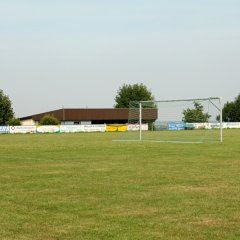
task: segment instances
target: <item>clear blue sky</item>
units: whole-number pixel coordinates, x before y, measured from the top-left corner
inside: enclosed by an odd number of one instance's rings
[[[64,107],[113,107],[115,96],[119,87],[123,84],[143,83],[150,89],[157,100],[217,96],[222,96],[224,102],[233,100],[240,92],[240,0],[164,0],[123,0],[119,1],[109,0],[43,0],[39,1],[27,0],[0,0],[0,88],[11,98],[16,116],[20,117]]]

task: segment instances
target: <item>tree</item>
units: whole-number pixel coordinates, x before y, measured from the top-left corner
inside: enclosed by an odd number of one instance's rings
[[[128,84],[123,84],[123,86],[119,88],[119,89],[115,98],[115,103],[116,101],[115,108],[128,108],[131,101],[150,101],[154,100],[154,98],[151,92],[145,85],[141,84],[132,84],[134,85]]]
[[[10,98],[6,95],[4,94],[3,90],[0,89],[0,125],[7,125],[7,122],[14,117],[14,113],[12,108],[12,104]]]
[[[204,110],[203,107],[200,103],[196,102],[194,102],[194,109],[191,109],[189,108],[185,110],[183,110],[183,116],[182,121],[184,122],[193,123],[197,123],[208,122],[210,117],[211,117],[208,113],[204,113],[203,110]]]
[[[226,122],[240,122],[240,93],[235,99],[233,102],[227,102],[224,106],[222,110],[223,121]]]
[[[47,114],[46,115],[45,114],[39,122],[39,125],[58,125],[59,123],[58,119],[53,116],[54,115]]]

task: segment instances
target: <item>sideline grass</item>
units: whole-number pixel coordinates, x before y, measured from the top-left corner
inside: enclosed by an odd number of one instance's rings
[[[119,138],[118,133],[106,133],[26,135],[0,135],[0,239],[5,240],[16,239],[20,240],[33,239],[56,240],[75,239],[141,239],[214,240],[239,239],[240,235],[240,134],[240,130],[224,130],[224,143],[198,144],[191,144],[136,142],[114,142],[110,140]]]

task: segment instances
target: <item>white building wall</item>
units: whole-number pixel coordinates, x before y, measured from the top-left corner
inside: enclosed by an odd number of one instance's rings
[[[35,121],[31,119],[26,119],[28,120],[22,120],[21,123],[22,126],[32,126],[36,125],[36,122]]]

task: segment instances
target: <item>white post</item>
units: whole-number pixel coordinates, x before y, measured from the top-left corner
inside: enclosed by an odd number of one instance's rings
[[[223,142],[223,132],[222,129],[223,127],[222,124],[223,126],[222,121],[222,105],[221,101],[222,103],[221,98],[219,98],[220,112],[220,142]]]
[[[141,142],[142,138],[142,104],[140,101],[139,108],[139,129],[140,129],[139,133],[140,133],[139,139]]]

